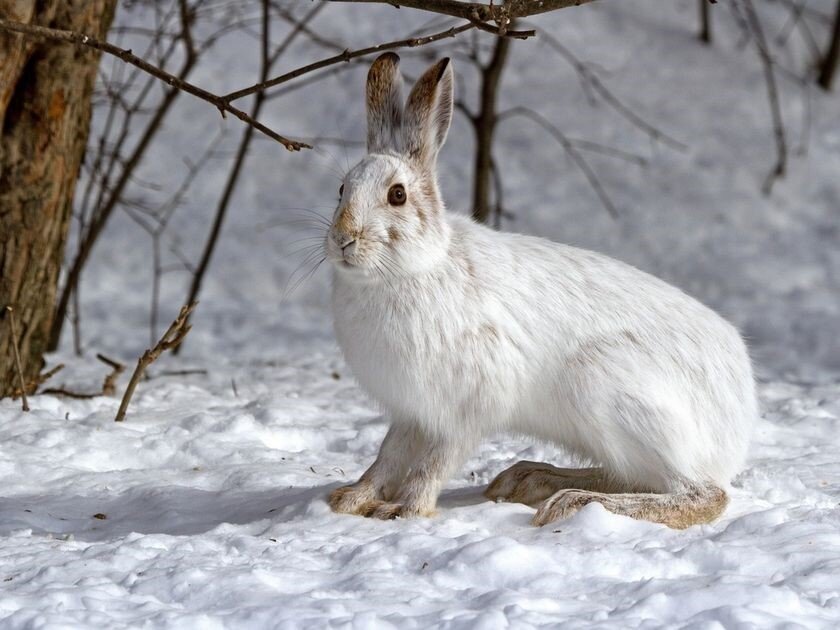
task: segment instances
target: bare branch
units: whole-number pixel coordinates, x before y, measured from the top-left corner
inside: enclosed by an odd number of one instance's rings
[[[96,358],[113,369],[105,376],[101,390],[97,392],[88,393],[69,390],[63,387],[43,389],[40,393],[43,394],[57,395],[77,399],[90,399],[102,396],[111,396],[115,394],[116,388],[116,381],[119,376],[125,369],[124,365],[101,354],[97,354]],[[42,382],[57,371],[64,366],[60,365],[38,379]]]
[[[296,151],[302,148],[312,148],[308,144],[288,139],[255,120],[243,111],[231,105],[229,98],[216,95],[181,79],[157,67],[134,55],[131,51],[80,33],[49,28],[0,19],[0,29],[33,37],[37,37],[89,47],[117,57],[125,62],[135,66],[174,87],[215,105],[223,115],[229,113],[268,136],[284,145],[289,151]]]
[[[124,365],[105,356],[97,352],[96,358],[112,368],[112,371],[105,377],[102,388],[102,395],[111,396],[115,394],[116,390],[116,381],[119,376],[125,369]]]
[[[177,318],[173,322],[154,347],[146,350],[138,360],[137,365],[122,399],[115,421],[119,422],[123,421],[129,404],[138,383],[142,378],[146,368],[158,358],[164,351],[176,348],[184,339],[192,327],[188,323],[188,318],[198,303],[194,302],[182,307]]]
[[[21,392],[22,404],[22,409],[25,413],[30,411],[26,395],[26,386],[23,374],[20,358],[18,341],[13,307],[7,304],[6,309],[8,316],[14,357],[19,383],[19,387]]]
[[[224,223],[229,205],[235,190],[253,138],[253,130],[249,127],[244,130],[242,137],[222,194],[219,200],[209,235],[205,243],[199,263],[194,272],[186,304],[194,303],[197,299]],[[259,82],[267,81],[272,66],[283,54],[295,40],[326,5],[322,4],[315,5],[291,30],[273,52],[270,49],[270,28],[271,22],[269,10],[270,6],[269,0],[262,0],[262,15]],[[251,116],[257,118],[266,100],[266,91],[259,91],[252,102]],[[180,351],[180,346],[172,351],[176,356]]]
[[[542,127],[557,140],[583,173],[598,196],[605,208],[612,218],[618,218],[619,213],[591,166],[582,156],[573,142],[557,127],[537,112],[525,107],[514,107],[498,115],[498,121],[515,116],[519,116],[529,119]]]
[[[503,3],[495,4],[491,2],[487,4],[476,2],[467,2],[459,0],[329,0],[333,2],[346,2],[387,4],[398,8],[405,7],[481,22],[494,22],[501,27],[513,19],[526,17],[570,7],[583,5],[594,0],[513,0]]]
[[[567,48],[558,40],[544,30],[539,30],[539,36],[552,48],[567,60],[575,70],[611,107],[632,124],[640,129],[654,140],[659,141],[678,150],[685,150],[687,146],[644,120],[617,97],[612,92],[588,66],[582,62]]]
[[[762,26],[755,9],[752,0],[742,0],[746,16],[747,24],[753,36],[762,64],[771,112],[773,129],[776,146],[776,163],[768,174],[762,186],[764,194],[769,195],[776,180],[785,175],[787,160],[787,145],[785,129],[783,120],[774,70],[774,62],[769,50]]]
[[[227,94],[223,98],[227,103],[251,94],[263,91],[324,67],[344,62],[348,62],[353,59],[379,52],[406,47],[411,48],[426,45],[447,38],[454,37],[463,32],[476,28],[475,24],[470,23],[454,27],[432,35],[398,40],[352,51],[346,50],[338,54],[301,67],[274,78]]]
[[[840,60],[840,0],[837,5],[832,28],[830,42],[821,63],[818,83],[823,89],[827,91],[831,90],[832,83]]]

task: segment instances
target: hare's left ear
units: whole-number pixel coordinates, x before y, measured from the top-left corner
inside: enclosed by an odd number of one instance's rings
[[[401,133],[403,112],[402,93],[402,80],[399,68],[399,56],[389,52],[378,57],[370,67],[367,79],[366,92],[366,103],[368,124],[367,145],[368,153],[381,153],[390,150],[398,151]]]
[[[404,116],[403,129],[404,149],[412,159],[417,160],[429,168],[433,168],[438,153],[446,138],[451,123],[453,106],[453,72],[449,57],[445,58],[432,66],[420,77],[409,95]]]

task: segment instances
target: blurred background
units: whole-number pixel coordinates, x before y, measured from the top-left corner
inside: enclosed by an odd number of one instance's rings
[[[691,0],[602,1],[534,17],[510,26],[538,32],[524,41],[473,30],[427,45],[398,49],[408,81],[435,59],[451,55],[457,77],[458,110],[439,164],[441,186],[450,212],[474,214],[500,229],[533,234],[606,253],[661,277],[710,305],[739,326],[749,341],[760,378],[815,382],[835,379],[840,371],[840,95],[819,84],[839,5],[833,0],[741,0],[710,5]],[[77,195],[60,292],[66,297],[59,346],[62,355],[96,353],[133,357],[161,335],[200,278],[194,326],[181,355],[203,367],[213,362],[275,361],[332,342],[327,267],[315,248],[324,231],[314,214],[331,217],[343,173],[365,153],[364,82],[371,54],[326,67],[235,102],[279,134],[311,143],[315,149],[292,152],[201,100],[170,88],[112,57],[103,56],[96,92],[93,125]],[[347,50],[447,31],[461,20],[388,5],[210,0],[193,2],[187,40],[177,2],[122,1],[108,39],[216,94],[224,94]],[[90,230],[105,217],[103,231]]]

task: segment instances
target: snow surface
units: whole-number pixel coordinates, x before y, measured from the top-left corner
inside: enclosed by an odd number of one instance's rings
[[[718,523],[679,531],[614,515],[593,504],[565,522],[535,530],[528,506],[488,503],[480,493],[491,477],[519,459],[571,463],[559,449],[504,435],[487,442],[446,486],[437,518],[383,522],[332,514],[324,501],[330,489],[356,479],[374,457],[388,423],[352,381],[332,338],[323,269],[283,300],[288,278],[301,261],[293,226],[276,224],[304,208],[330,213],[341,172],[360,153],[331,146],[295,156],[264,140],[255,145],[181,358],[164,357],[139,387],[125,423],[112,422],[119,400],[33,396],[29,415],[10,399],[0,403],[0,628],[157,627],[185,628],[440,627],[461,628],[554,627],[831,628],[840,626],[840,250],[837,246],[837,213],[840,202],[840,98],[812,92],[810,140],[768,199],[758,189],[772,162],[772,139],[761,71],[752,49],[741,47],[724,2],[715,6],[716,44],[709,50],[694,41],[695,1],[605,1],[534,20],[599,70],[607,84],[639,113],[689,145],[683,153],[656,145],[601,104],[592,108],[571,69],[538,42],[516,43],[503,102],[531,105],[574,137],[604,142],[647,157],[647,168],[590,156],[623,215],[613,222],[575,167],[541,131],[520,120],[501,126],[507,203],[516,217],[505,226],[609,253],[666,278],[718,309],[744,329],[756,355],[763,412],[745,470],[734,482],[731,505]],[[107,370],[92,358],[99,351],[129,363],[147,346],[151,241],[123,215],[116,216],[95,253],[81,286],[84,359],[70,357],[69,336],[53,361],[68,363],[52,384],[93,392]],[[281,133],[361,138],[363,65],[351,66],[337,78],[269,104],[263,120]],[[140,176],[164,187],[164,191],[134,190],[150,202],[165,196],[184,174],[183,156],[196,155],[219,128],[218,115],[205,104],[185,97],[179,101]],[[403,35],[426,22],[405,9],[330,6],[316,24],[350,47]],[[212,160],[179,209],[171,233],[190,260],[197,259],[228,164],[228,156]],[[191,79],[220,93],[251,82],[256,71],[254,40],[233,37]],[[443,186],[450,207],[461,212],[469,206],[470,130],[459,116],[442,156]],[[803,101],[799,86],[781,83],[792,144],[800,144]],[[185,274],[165,275],[159,321],[165,325],[183,300]],[[280,72],[326,53],[308,43],[291,52]],[[402,54],[407,75],[415,76],[428,60],[423,50]],[[474,93],[475,79],[456,57],[463,94]],[[242,127],[228,120],[222,149],[234,148]],[[781,24],[785,14],[775,2],[767,15]],[[205,369],[194,375],[166,375],[166,370]],[[141,8],[121,20],[142,20]]]
[[[384,522],[331,513],[324,499],[332,488],[358,476],[371,461],[387,426],[345,374],[337,354],[317,352],[269,366],[226,366],[209,377],[157,378],[142,388],[127,422],[113,423],[117,400],[74,401],[45,395],[34,398],[32,414],[23,414],[9,401],[0,402],[0,464],[5,496],[0,502],[0,624],[4,627],[150,627],[207,628],[415,627],[486,628],[543,626],[685,627],[836,627],[840,620],[840,388],[771,384],[761,387],[767,416],[759,424],[747,470],[737,478],[730,507],[718,523],[679,531],[607,513],[600,505],[590,505],[573,518],[537,530],[528,523],[534,511],[523,505],[490,503],[480,495],[484,484],[516,459],[568,461],[554,449],[504,437],[485,444],[446,488],[437,518]]]

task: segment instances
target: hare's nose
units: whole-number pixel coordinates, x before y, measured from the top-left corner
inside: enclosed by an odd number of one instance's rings
[[[350,238],[341,243],[340,247],[344,256],[350,256],[354,254],[356,249],[357,243],[355,238]]]

